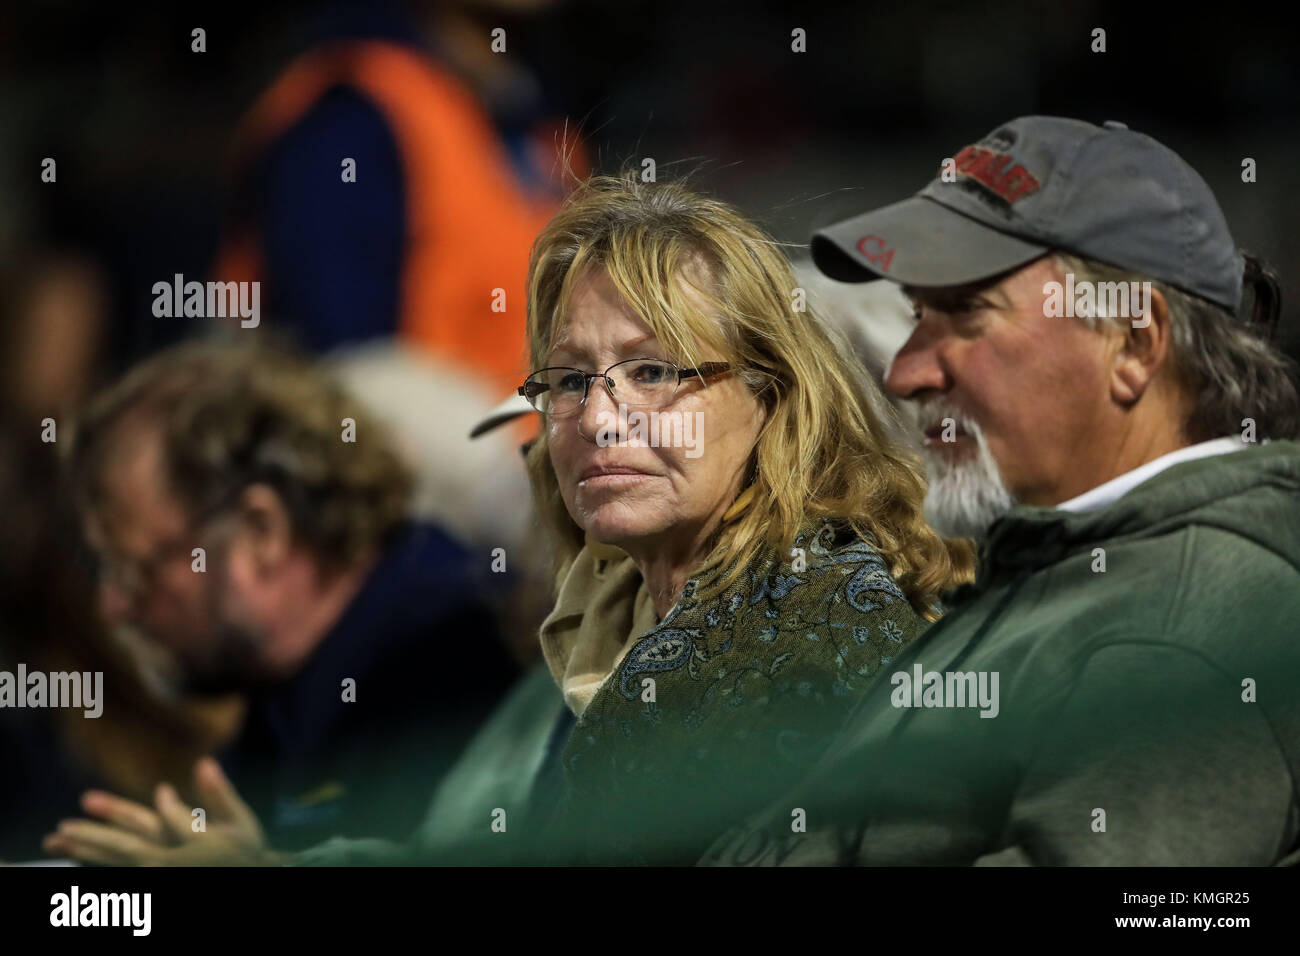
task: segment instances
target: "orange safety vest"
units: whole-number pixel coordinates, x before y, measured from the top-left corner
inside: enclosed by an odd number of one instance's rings
[[[527,261],[533,239],[557,208],[555,197],[529,197],[513,172],[504,147],[480,104],[462,81],[427,56],[403,45],[380,41],[348,41],[310,51],[294,61],[252,107],[236,144],[244,158],[257,154],[304,115],[331,88],[344,84],[362,93],[383,113],[395,137],[404,168],[408,234],[401,281],[398,336],[482,377],[501,398],[514,392],[527,374],[525,332]],[[263,275],[261,253],[250,223],[241,223],[226,239],[213,272],[224,281],[250,281]],[[580,148],[558,136],[552,146],[569,160],[578,176],[586,172]]]

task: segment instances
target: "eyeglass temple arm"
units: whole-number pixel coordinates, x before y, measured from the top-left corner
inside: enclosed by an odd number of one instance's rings
[[[682,369],[680,373],[682,378],[684,378],[698,375],[702,377],[708,375],[727,370],[731,366],[727,363],[712,362],[705,363],[695,368]]]

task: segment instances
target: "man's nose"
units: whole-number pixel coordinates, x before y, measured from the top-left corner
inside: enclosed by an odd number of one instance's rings
[[[135,602],[133,597],[119,585],[109,579],[105,578],[100,581],[97,594],[99,611],[105,621],[111,624],[117,624],[130,621],[134,612]]]
[[[889,392],[902,399],[909,399],[926,390],[946,391],[950,384],[938,354],[939,341],[923,326],[918,326],[891,362],[884,379],[884,385]]]
[[[617,440],[622,437],[623,423],[618,404],[614,401],[606,387],[604,380],[599,378],[592,381],[585,404],[581,408],[579,421],[581,434],[590,441],[599,442],[603,434],[606,440]]]

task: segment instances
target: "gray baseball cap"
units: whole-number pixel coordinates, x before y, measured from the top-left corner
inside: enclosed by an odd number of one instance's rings
[[[1012,120],[956,154],[951,165],[913,197],[820,229],[810,242],[814,263],[831,278],[850,282],[884,278],[915,287],[941,287],[981,281],[1025,264],[1052,250],[1062,250],[1130,270],[1237,311],[1242,301],[1243,263],[1220,207],[1206,182],[1180,156],[1150,137],[1111,120],[1100,126],[1068,118],[1029,116]]]

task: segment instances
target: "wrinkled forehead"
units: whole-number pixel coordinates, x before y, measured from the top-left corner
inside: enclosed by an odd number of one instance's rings
[[[557,306],[551,349],[584,348],[593,336],[619,338],[656,338],[655,330],[629,298],[619,289],[606,269],[595,264],[585,267],[568,285],[567,294]]]
[[[167,482],[162,435],[156,428],[131,428],[124,423],[110,440],[100,461],[95,478],[96,490],[83,517],[91,543],[101,547],[129,550],[148,547],[149,543],[181,532],[186,524],[186,511]]]
[[[575,269],[566,279],[565,288],[556,309],[549,354],[566,354],[592,350],[595,338],[612,345],[614,352],[625,353],[641,348],[670,353],[681,359],[726,346],[728,326],[713,292],[715,283],[712,271],[702,256],[691,256],[665,282],[650,270],[621,268],[595,260]]]

